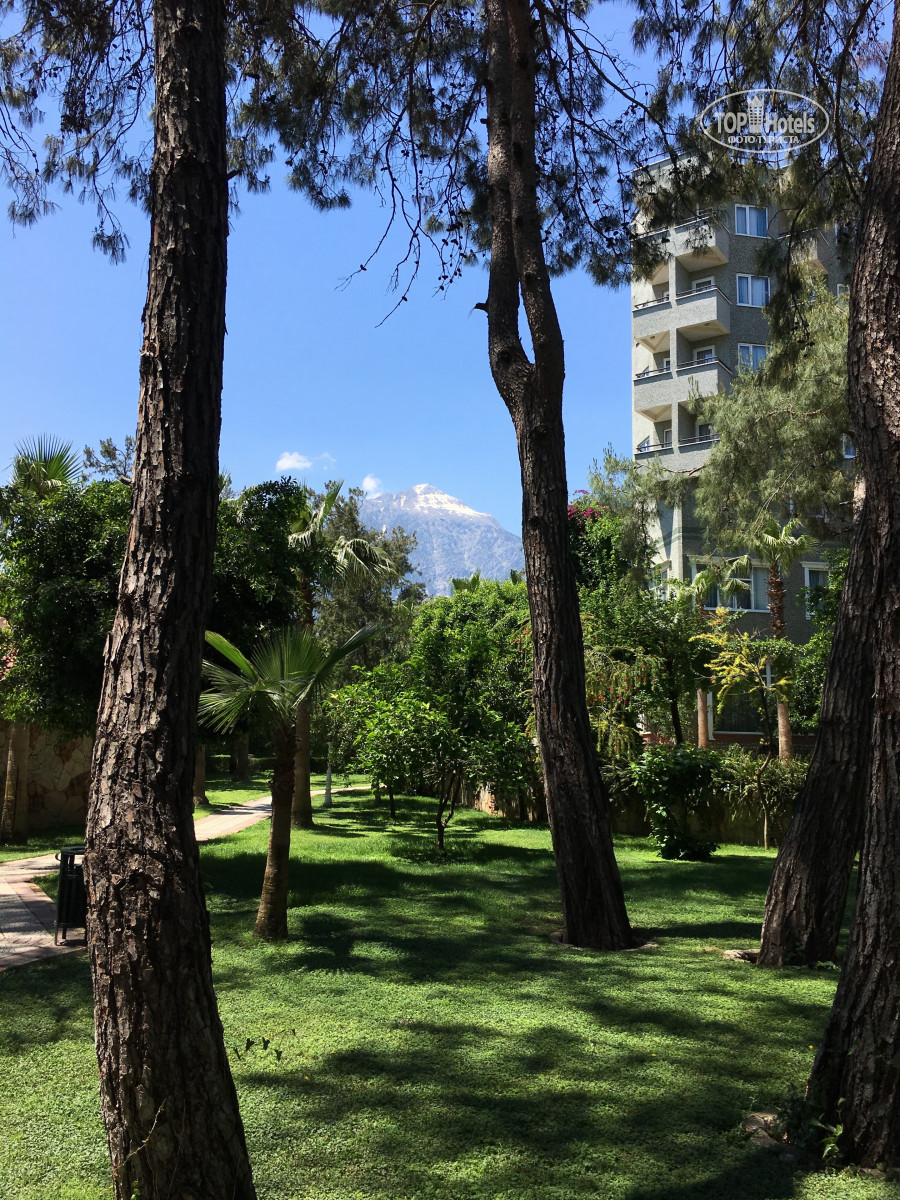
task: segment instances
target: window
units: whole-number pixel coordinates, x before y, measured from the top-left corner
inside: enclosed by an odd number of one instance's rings
[[[697,436],[698,440],[710,440],[714,437],[712,425],[708,423],[697,423]]]
[[[661,430],[660,435],[660,445],[664,447],[670,447],[672,444],[672,427],[669,426]]]
[[[658,598],[667,600],[669,591],[668,582],[670,571],[670,563],[658,564],[654,572],[653,580],[651,589]]]
[[[752,571],[751,590],[751,608],[756,611],[768,611],[768,570],[764,567],[754,567]]]
[[[649,435],[641,441],[636,448],[637,453],[642,453],[648,451],[650,446],[650,440]]]
[[[735,216],[735,233],[761,237],[768,237],[768,224],[767,209],[748,205],[736,205]]]
[[[703,347],[695,350],[694,355],[694,363],[698,365],[709,363],[716,361],[715,347]]]
[[[837,285],[837,297],[849,297],[850,291],[850,285],[845,283]]]
[[[769,303],[770,295],[770,281],[768,277],[758,277],[747,275],[737,275],[737,303],[742,306],[763,307]]]
[[[738,367],[739,371],[755,370],[759,369],[768,352],[766,346],[755,344],[738,344]]]
[[[844,459],[851,460],[855,459],[855,445],[849,436],[845,434],[842,437],[842,452]]]
[[[671,367],[671,362],[670,357],[665,357],[663,360],[661,369],[664,371],[670,371]]]
[[[807,590],[807,598],[806,613],[807,619],[811,619],[813,614],[810,602],[810,590],[817,588],[821,588],[827,585],[829,573],[827,568],[823,566],[808,566],[804,564],[805,586]]]
[[[737,586],[733,589],[728,586],[729,595],[725,595],[723,590],[716,586],[712,587],[704,598],[704,606],[709,609],[714,609],[720,607],[729,608],[733,610],[750,610],[754,607],[753,602],[753,580],[749,577],[733,577]],[[711,565],[706,563],[694,563],[692,569],[692,578]]]
[[[715,286],[715,281],[713,277],[706,277],[692,281],[692,292],[699,292],[713,289]]]

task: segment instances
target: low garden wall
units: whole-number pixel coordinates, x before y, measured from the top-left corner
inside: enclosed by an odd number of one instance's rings
[[[30,726],[27,789],[27,826],[31,830],[79,824],[85,820],[89,793],[92,738],[86,737],[63,741],[37,726]],[[0,798],[6,774],[10,722],[0,719]]]

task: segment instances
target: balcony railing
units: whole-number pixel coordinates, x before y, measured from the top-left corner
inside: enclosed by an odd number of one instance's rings
[[[669,304],[671,299],[669,291],[664,294],[633,305],[633,312],[664,304]]]
[[[688,438],[679,438],[679,447],[692,446],[715,443],[719,440],[719,436],[716,432],[704,435],[699,435]]]
[[[635,382],[652,378],[656,378],[665,375],[671,375],[672,371],[671,367],[659,367],[655,368],[647,368],[642,371],[635,374],[633,378]]]
[[[665,452],[670,453],[674,453],[674,448],[672,442],[662,443],[655,443],[643,442],[636,447],[635,455],[653,455]]]
[[[729,375],[733,375],[733,371],[729,364],[719,357],[713,357],[708,359],[698,360],[688,360],[677,364],[677,371],[680,373],[687,373],[701,369],[705,367],[715,366],[720,367],[727,371]]]

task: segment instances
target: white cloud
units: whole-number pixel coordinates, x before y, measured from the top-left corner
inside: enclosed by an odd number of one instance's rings
[[[362,488],[368,495],[374,498],[380,495],[381,480],[373,474],[367,474],[362,481]]]
[[[276,463],[276,470],[282,471],[297,470],[306,470],[313,464],[311,459],[296,452],[283,452]]]
[[[335,457],[329,453],[326,452],[318,455],[315,461],[326,466],[334,465],[337,461]]]

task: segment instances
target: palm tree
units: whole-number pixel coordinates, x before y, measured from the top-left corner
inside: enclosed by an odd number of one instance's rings
[[[372,626],[361,629],[339,648],[328,653],[317,641],[311,631],[294,626],[265,639],[248,659],[224,637],[208,631],[205,640],[238,670],[205,660],[203,669],[212,686],[200,696],[199,717],[207,727],[222,733],[231,732],[254,707],[268,711],[273,723],[275,763],[271,787],[272,815],[264,882],[253,935],[263,940],[277,940],[287,937],[287,910],[295,741],[295,723],[298,706],[327,686],[337,664],[371,638],[377,630]]]
[[[314,623],[314,587],[328,587],[341,580],[361,580],[384,578],[394,565],[381,547],[360,537],[331,536],[326,525],[343,485],[343,479],[330,485],[317,508],[295,521],[290,539],[291,545],[302,553],[307,566],[298,574],[299,612],[298,625],[311,631]],[[298,705],[296,712],[296,736],[291,824],[300,828],[313,828],[310,777],[311,727],[311,705],[305,698]]]
[[[7,488],[21,496],[29,496],[38,500],[61,488],[78,482],[81,460],[73,450],[72,444],[49,436],[42,435],[34,439],[17,444],[12,464],[12,473]]]
[[[76,484],[81,463],[70,444],[44,435],[16,445],[10,479],[3,490],[3,501],[14,498],[37,502],[64,486]],[[9,841],[14,837],[28,840],[27,803],[28,769],[31,728],[29,723],[14,721],[10,728],[2,808],[0,812],[0,841]],[[3,502],[0,506],[0,515],[7,510]]]
[[[794,530],[801,523],[795,517],[782,527],[773,517],[767,517],[746,539],[751,552],[768,567],[767,594],[772,635],[775,639],[784,639],[786,630],[784,577],[795,563],[814,548],[815,542],[808,534],[794,535]],[[785,688],[779,687],[776,692],[779,758],[784,762],[794,758],[788,699]],[[741,564],[749,566],[750,558],[746,555]]]

